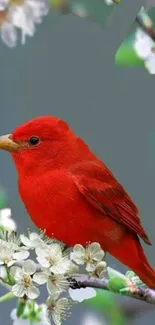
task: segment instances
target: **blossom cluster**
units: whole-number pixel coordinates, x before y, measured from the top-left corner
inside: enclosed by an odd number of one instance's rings
[[[56,242],[54,239],[50,239],[45,236],[43,232],[39,233],[31,232],[27,237],[23,234],[18,237],[14,232],[10,232],[2,231],[0,235],[0,279],[2,282],[11,286],[12,294],[20,299],[26,299],[26,301],[35,301],[38,297],[40,293],[40,286],[44,284],[46,285],[48,296],[46,303],[46,311],[47,323],[50,324],[50,320],[51,318],[56,325],[60,325],[63,320],[70,314],[71,302],[73,300],[77,300],[82,301],[82,299],[77,298],[70,286],[72,279],[80,275],[79,270],[80,265],[85,266],[85,271],[91,276],[97,277],[101,278],[105,276],[106,268],[106,264],[103,260],[104,256],[104,252],[98,243],[88,243],[85,249],[82,245],[75,245],[72,252],[68,252],[61,243]],[[32,251],[35,252],[36,258],[36,263],[30,256]],[[87,299],[95,295],[94,293],[94,289],[89,290],[90,297],[87,296]]]
[[[155,43],[150,36],[145,33],[141,28],[137,28],[135,35],[135,39],[134,42],[133,47],[138,57],[140,57],[143,61],[144,59],[144,65],[149,72],[151,74],[155,74]]]
[[[21,33],[21,43],[25,45],[26,36],[32,37],[36,30],[36,25],[41,23],[44,16],[48,14],[49,10],[49,0],[0,0],[0,28],[1,38],[4,43],[8,46],[12,48],[16,46],[18,41],[18,37]]]
[[[109,278],[108,283],[108,290],[116,292],[135,291],[138,285],[143,285],[138,278],[132,271],[128,271],[125,276],[107,266],[104,260],[105,254],[99,243],[87,243],[85,247],[79,244],[76,245],[71,249],[66,248],[62,243],[58,242],[53,238],[49,238],[42,232],[37,233],[28,231],[28,236],[22,234],[18,236],[16,232],[16,224],[12,217],[10,208],[2,208],[0,211],[0,283],[9,288],[9,292],[0,298],[0,303],[14,297],[18,298],[17,306],[11,313],[11,317],[13,321],[13,325],[20,325],[22,320],[25,325],[33,324],[44,325],[48,325],[52,322],[57,325],[61,325],[62,321],[71,313],[71,307],[74,301],[82,302],[82,301],[96,296],[96,292],[94,288],[79,288],[75,286],[75,280],[77,284],[81,278],[91,279],[99,281],[107,281],[105,278],[107,272]],[[36,300],[40,294],[40,287],[45,284],[47,291],[47,299],[45,304],[38,305]],[[31,256],[33,253],[33,260]]]
[[[13,48],[17,45],[19,37],[21,40],[21,44],[24,45],[26,41],[26,36],[32,37],[35,33],[37,25],[38,24],[42,23],[44,17],[49,13],[51,9],[59,11],[63,13],[71,12],[73,14],[82,18],[86,18],[89,17],[89,13],[85,6],[81,1],[77,2],[65,0],[0,0],[0,32],[1,38],[4,43],[11,48]],[[120,0],[102,0],[108,5],[121,2]]]

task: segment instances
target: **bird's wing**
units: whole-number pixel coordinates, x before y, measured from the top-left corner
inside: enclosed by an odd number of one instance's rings
[[[87,200],[91,204],[102,213],[103,213],[114,219],[118,222],[122,224],[138,235],[149,245],[151,245],[151,243],[141,224],[137,207],[133,202],[122,186],[118,183],[113,175],[107,167],[101,162],[90,162],[86,161],[88,162],[78,164],[71,169],[72,176],[76,185],[78,189],[84,196]]]

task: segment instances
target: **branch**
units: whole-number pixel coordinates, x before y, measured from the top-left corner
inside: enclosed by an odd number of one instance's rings
[[[85,279],[77,279],[71,280],[70,286],[72,289],[85,288],[89,287],[93,288],[106,290],[111,292],[108,287],[108,280],[106,279],[88,278],[88,277]],[[130,291],[123,292],[123,296],[127,296],[146,302],[150,304],[155,305],[155,291],[151,290],[152,289],[139,287],[132,292]]]
[[[141,28],[142,28],[144,32],[146,32],[147,35],[151,37],[154,42],[155,40],[155,33],[151,27],[147,27],[137,15],[136,20],[136,21]]]
[[[69,279],[70,287],[73,289],[77,289],[90,287],[92,288],[105,290],[111,292],[113,291],[109,290],[108,283],[108,279],[89,278],[89,277],[85,275],[81,275],[81,277],[75,278],[71,278]],[[120,292],[121,295],[126,296],[139,300],[146,302],[150,304],[155,305],[155,291],[148,288],[141,287],[137,287],[134,292],[129,291],[123,292],[123,294]],[[41,268],[39,264],[36,264],[37,270],[37,272],[41,271]],[[22,263],[20,262],[14,264],[17,266],[22,266]]]

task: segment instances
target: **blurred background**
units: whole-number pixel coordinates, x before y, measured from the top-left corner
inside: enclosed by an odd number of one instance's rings
[[[10,133],[19,124],[36,116],[50,114],[63,118],[69,123],[77,134],[84,138],[91,148],[109,167],[131,196],[139,208],[142,222],[152,241],[152,247],[144,247],[152,266],[155,267],[155,194],[154,190],[155,178],[155,120],[154,97],[154,80],[142,67],[132,68],[117,68],[114,63],[114,54],[127,34],[138,12],[143,4],[143,1],[138,0],[132,3],[126,0],[120,5],[112,8],[105,5],[102,9],[98,6],[95,13],[94,0],[89,0],[89,5],[95,15],[95,22],[77,17],[73,15],[49,14],[38,28],[34,37],[27,39],[25,46],[18,45],[15,49],[10,49],[0,42],[0,104],[0,134]],[[121,325],[125,324],[136,325],[153,324],[155,316],[155,309],[149,305],[127,298],[123,298],[103,292],[99,292],[96,298],[74,307],[71,318],[66,320],[66,325]],[[19,233],[26,232],[27,228],[35,229],[20,200],[17,189],[17,175],[10,157],[7,153],[0,152],[0,183],[7,193],[8,201],[7,205],[12,208],[12,214],[17,223]],[[0,324],[11,325],[10,312],[15,305],[15,301],[0,304]],[[107,256],[108,265],[120,271],[127,269],[111,257]],[[44,302],[44,291],[39,301]],[[0,288],[0,295],[4,290]]]

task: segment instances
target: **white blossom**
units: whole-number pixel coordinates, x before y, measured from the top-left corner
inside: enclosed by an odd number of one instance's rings
[[[4,20],[0,27],[1,37],[2,41],[9,47],[12,48],[16,46],[17,44],[17,31],[15,27],[10,22],[6,20]]]
[[[34,34],[36,30],[35,24],[37,23],[41,23],[42,21],[42,16],[45,16],[48,12],[49,7],[48,5],[48,1],[34,0],[23,0],[22,5],[21,2],[18,6],[18,3],[11,6],[9,10],[9,17],[12,23],[12,25],[20,29],[21,31],[21,43],[25,45],[26,36],[28,36],[32,37]]]
[[[25,45],[26,36],[32,37],[36,30],[36,24],[41,23],[43,18],[49,11],[49,0],[22,0],[20,1],[11,1],[4,11],[0,11],[0,23],[1,37],[3,41],[7,46],[12,47],[16,46],[18,37],[17,30],[20,30],[21,34],[21,43]],[[0,7],[7,5],[7,0],[0,0]]]
[[[42,237],[42,236],[34,232],[33,232],[29,234],[29,238],[27,237],[23,234],[20,235],[20,239],[23,244],[29,249],[33,249],[38,247],[43,249],[46,248],[46,244],[44,242],[41,237]]]
[[[16,262],[21,260],[25,260],[29,255],[29,252],[25,250],[22,250],[22,248],[17,248],[16,244],[14,243],[9,242],[5,242],[5,241],[0,239],[0,265],[4,265],[4,264],[8,266],[9,267],[15,263]]]
[[[94,275],[95,277],[95,275],[100,278],[104,278],[105,276],[106,270],[107,270],[106,266],[106,262],[104,261],[102,261],[98,263],[95,268],[93,276]]]
[[[59,244],[55,243],[52,244],[47,246],[47,248],[45,249],[36,248],[37,260],[43,268],[49,268],[52,273],[65,274],[68,270],[70,266],[70,261],[67,256],[63,256],[61,247]]]
[[[72,14],[73,14],[79,17],[83,18],[87,18],[88,16],[88,12],[85,7],[82,3],[80,3],[82,4],[76,3],[72,5]]]
[[[104,0],[107,5],[114,5],[114,1],[112,0]]]
[[[148,70],[150,74],[155,74],[155,53],[151,53],[147,59],[145,61],[145,66],[147,70]]]
[[[9,0],[0,0],[0,11],[4,11],[7,7],[9,3]]]
[[[32,276],[36,271],[36,265],[32,260],[31,260],[24,261],[23,266],[22,268],[21,268],[17,266],[12,266],[10,270],[11,274],[15,280],[16,282],[16,284],[12,287],[12,291],[16,297],[22,297],[25,295],[30,299],[36,299],[39,295],[39,289],[34,285],[33,281]]]
[[[136,53],[140,58],[145,59],[151,54],[151,49],[153,45],[153,41],[150,36],[145,33],[141,28],[137,28],[135,35],[135,40],[133,45]]]
[[[72,261],[73,259],[77,264],[82,265],[86,264],[86,269],[88,272],[92,272],[94,271],[97,264],[98,263],[102,260],[105,254],[101,247],[98,243],[95,242],[90,244],[85,249],[82,245],[78,244],[74,246],[73,251],[70,255]]]
[[[103,315],[101,321],[97,316],[92,313],[88,312],[90,313],[86,313],[83,318],[81,325],[107,325],[106,321],[103,319]]]
[[[65,292],[69,285],[69,284],[65,276],[61,274],[50,274],[52,273],[48,270],[40,272],[38,272],[34,274],[33,279],[37,284],[41,285],[46,283],[48,292],[52,295],[63,292],[64,290]]]
[[[69,275],[78,274],[79,272],[79,266],[76,264],[72,262],[70,262],[69,267],[67,271],[67,275]]]
[[[69,301],[66,297],[63,297],[59,299],[54,299],[51,295],[47,300],[46,305],[47,303],[48,314],[49,318],[51,314],[53,320],[55,324],[56,325],[61,325],[63,320],[65,320],[68,315],[68,311],[69,311],[71,307],[71,303]]]
[[[134,49],[138,57],[139,57],[144,60],[144,64],[146,68],[151,74],[155,74],[155,52],[154,54],[152,50],[155,46],[155,44],[150,36],[145,33],[141,28],[138,28],[136,31],[135,36],[135,40],[133,44]]]
[[[11,209],[9,208],[4,208],[6,209],[1,209],[0,212],[0,227],[1,227],[9,231],[16,231],[16,225],[15,221],[11,218]]]
[[[80,302],[83,302],[85,300],[90,299],[96,296],[96,290],[92,288],[85,288],[75,289],[69,288],[69,290],[68,291],[70,296],[72,300]]]

